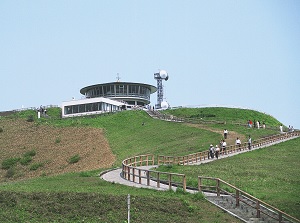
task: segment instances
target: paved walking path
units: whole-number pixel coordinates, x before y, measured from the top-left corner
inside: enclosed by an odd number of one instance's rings
[[[136,176],[136,182],[126,180],[121,176],[122,168],[118,168],[116,169],[110,170],[105,172],[105,173],[100,174],[100,177],[105,180],[109,182],[112,182],[121,184],[134,187],[141,188],[149,188],[159,190],[169,190],[169,186],[164,184],[160,184],[160,188],[157,187],[157,182],[155,181],[150,180],[150,185],[148,186],[145,178],[142,178],[141,184],[138,183],[138,179]],[[234,153],[231,153],[226,155],[222,155],[218,158],[221,159],[229,157],[240,154],[241,153],[250,152],[259,149],[277,144],[291,139],[296,138],[296,137],[297,136],[293,137],[276,142],[265,145],[248,150],[239,151]],[[188,165],[199,165],[205,163],[206,163],[218,160],[215,158],[213,159],[207,159],[200,161],[196,163],[190,164]],[[149,169],[157,167],[157,165],[152,165],[154,166],[141,166],[138,168],[145,170],[149,170]],[[176,190],[176,187],[172,186],[172,190]],[[194,191],[190,191],[188,192],[192,192]]]

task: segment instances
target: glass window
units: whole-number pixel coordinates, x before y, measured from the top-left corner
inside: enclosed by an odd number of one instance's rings
[[[64,113],[67,114],[72,114],[72,106],[65,106],[65,108]]]
[[[137,95],[138,93],[138,86],[134,85],[129,85],[129,94],[132,95]]]
[[[124,95],[124,85],[116,85],[116,95]]]
[[[85,112],[85,104],[80,104],[79,107],[79,113],[81,113]]]

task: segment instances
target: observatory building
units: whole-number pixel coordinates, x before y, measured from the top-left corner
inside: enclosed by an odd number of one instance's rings
[[[117,82],[106,83],[87,86],[81,89],[80,92],[84,97],[83,99],[64,102],[62,104],[62,117],[72,117],[77,116],[97,114],[107,112],[112,112],[137,106],[144,106],[150,104],[150,95],[158,90],[156,87],[148,84],[141,83],[125,82],[121,82],[117,81]]]

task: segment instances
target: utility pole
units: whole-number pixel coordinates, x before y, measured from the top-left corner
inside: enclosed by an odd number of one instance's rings
[[[128,221],[126,222],[130,223],[130,194],[128,194],[127,198],[128,212]]]

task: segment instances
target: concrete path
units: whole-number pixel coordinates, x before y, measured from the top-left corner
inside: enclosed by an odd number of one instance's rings
[[[160,190],[169,190],[169,186],[164,184],[160,184],[160,188],[157,187],[157,182],[155,181],[150,180],[150,184],[148,187],[146,179],[144,178],[141,179],[141,184],[138,183],[138,179],[136,176],[136,182],[130,181],[127,180],[121,177],[122,168],[118,168],[116,169],[110,170],[100,174],[100,177],[105,180],[109,182],[112,182],[121,184],[134,187],[141,188],[146,188]],[[282,140],[280,141],[261,146],[262,147],[257,147],[253,149],[249,150],[245,150],[225,155],[222,155],[218,158],[221,159],[247,152],[250,152],[259,149],[277,144],[298,137],[290,137],[292,138]],[[200,161],[196,163],[190,164],[188,165],[198,165],[214,161],[218,161],[217,160],[216,158],[212,159],[207,159]],[[149,169],[157,167],[157,165],[152,165],[154,166],[141,166],[138,168],[145,170],[149,170]],[[172,186],[172,190],[176,190],[176,187]],[[187,191],[193,193],[195,192],[193,191]]]

